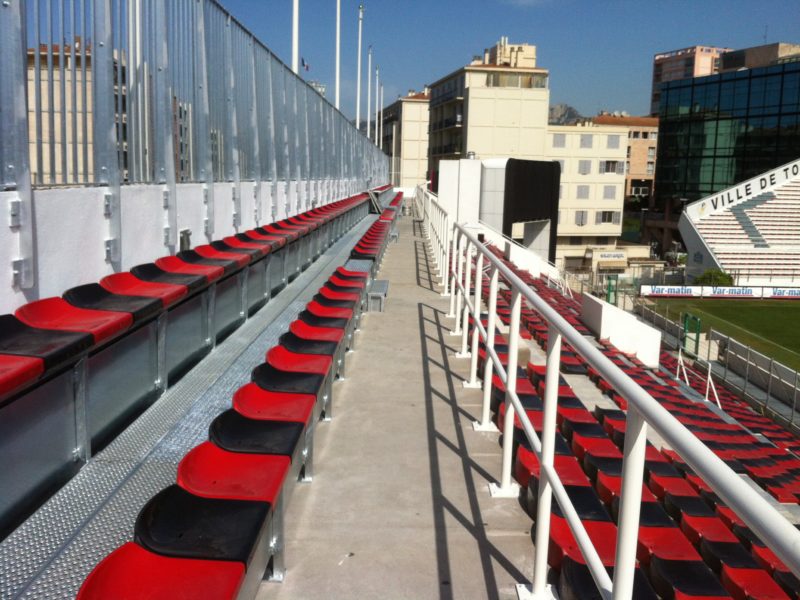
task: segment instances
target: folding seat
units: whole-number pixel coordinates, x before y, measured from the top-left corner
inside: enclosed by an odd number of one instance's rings
[[[154,298],[161,300],[163,307],[167,308],[185,298],[189,292],[189,288],[185,285],[178,285],[171,283],[161,283],[145,281],[128,272],[111,274],[100,281],[100,285],[110,293],[123,296],[134,296]]]
[[[679,560],[662,558],[657,555],[653,555],[647,567],[649,580],[654,590],[663,598],[669,600],[677,600],[730,598],[729,594],[722,586],[717,578],[701,560]]]
[[[131,271],[134,275],[149,281],[162,281],[175,282],[165,279],[166,277],[181,276],[185,277],[192,276],[200,276],[206,279],[206,284],[212,283],[223,277],[226,273],[225,267],[219,264],[201,264],[197,262],[191,262],[184,260],[177,256],[168,256],[157,259],[154,264],[155,269],[146,265],[140,265],[141,269],[138,273],[135,266]],[[235,268],[232,264],[228,272]]]
[[[77,600],[106,600],[110,598],[125,598],[129,600],[177,600],[197,598],[212,598],[216,600],[234,599],[239,597],[239,593],[245,578],[245,566],[243,562],[172,557],[152,552],[133,542],[127,542],[105,557],[91,572],[82,585],[77,596]]]
[[[738,541],[726,542],[717,542],[704,539],[700,546],[701,555],[712,569],[720,573],[721,582],[734,598],[740,599],[759,598],[781,600],[789,598],[768,572],[761,568],[753,557]]]
[[[668,475],[661,475],[653,472],[648,479],[648,485],[650,489],[658,498],[663,500],[669,494],[676,496],[696,498],[698,501],[703,502],[696,491],[687,480],[680,476]],[[670,514],[676,519],[680,517],[671,512]]]
[[[294,378],[301,382],[305,382],[308,375],[316,376],[320,378],[319,382],[320,388],[315,391],[321,405],[321,410],[327,419],[332,418],[332,382],[333,376],[332,369],[333,359],[332,355],[294,352],[285,347],[283,343],[273,347],[266,353],[266,365],[281,373],[284,380],[288,381]],[[328,348],[333,345],[328,342],[304,342],[292,334],[288,334],[291,338],[290,344],[296,348],[312,349],[317,350],[324,347]],[[278,389],[262,386],[266,389],[273,391],[289,391]]]
[[[299,338],[307,340],[327,342],[335,344],[334,360],[335,374],[341,378],[345,378],[345,373],[346,353],[347,349],[344,328],[313,326],[302,320],[297,319],[290,324],[289,331]]]
[[[597,423],[591,424],[571,422],[565,419],[562,428],[562,432],[570,442],[573,451],[579,460],[583,460],[585,455],[589,453],[599,456],[614,457],[619,456],[619,449],[607,436],[601,426]]]
[[[131,314],[132,324],[140,323],[154,318],[163,311],[164,306],[162,301],[153,297],[119,295],[111,292],[98,284],[94,283],[75,287],[64,292],[63,297],[70,305],[83,309]]]
[[[100,344],[108,341],[130,328],[134,322],[132,313],[104,310],[95,310],[76,307],[61,298],[54,297],[32,302],[22,306],[15,313],[18,319],[31,327],[42,329],[50,329],[83,333],[90,333],[93,337],[95,344]]]
[[[251,258],[250,254],[241,252],[221,251],[210,245],[202,245],[189,250],[178,252],[176,256],[186,262],[203,265],[220,266],[224,269],[227,275],[242,268],[251,262]]]
[[[267,501],[210,498],[192,494],[178,485],[171,485],[155,495],[140,511],[134,527],[134,541],[140,546],[153,553],[167,557],[233,563],[244,566],[244,576],[238,593],[254,595],[265,573],[270,548],[273,506]],[[115,597],[126,597],[124,593]]]

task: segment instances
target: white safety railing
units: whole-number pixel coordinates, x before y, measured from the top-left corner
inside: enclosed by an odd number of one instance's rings
[[[496,373],[506,389],[503,429],[503,457],[500,483],[493,488],[496,496],[517,497],[517,488],[511,481],[514,420],[516,414],[540,463],[532,588],[517,586],[520,598],[543,598],[547,575],[551,503],[554,494],[602,597],[623,600],[632,598],[648,425],[681,457],[796,575],[800,576],[800,533],[773,507],[651,396],[586,339],[500,260],[464,225],[450,222],[447,213],[428,190],[419,189],[415,201],[443,285],[452,290],[449,316],[457,319],[453,333],[462,335],[460,357],[471,356],[470,384],[477,386],[477,358],[479,341],[483,339],[487,356],[483,378],[488,383]],[[553,467],[559,375],[562,340],[566,340],[628,403],[623,454],[622,481],[613,583]],[[541,439],[534,429],[516,393],[516,377],[508,375],[517,373],[520,318],[523,298],[548,324],[547,353],[543,421]],[[494,349],[497,326],[497,295],[500,276],[511,290],[511,312],[508,339],[507,366],[503,365]],[[489,268],[488,326],[482,326],[480,315],[484,267]],[[491,384],[484,386],[481,422],[475,426],[477,430],[490,428],[490,404]],[[468,328],[470,315],[474,320],[472,343],[468,350]],[[474,294],[470,296],[474,276]]]

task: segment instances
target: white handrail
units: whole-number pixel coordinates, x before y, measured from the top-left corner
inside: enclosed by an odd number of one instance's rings
[[[494,370],[506,387],[506,412],[504,439],[512,439],[515,411],[540,463],[539,506],[536,523],[533,595],[541,593],[545,586],[550,512],[550,489],[555,495],[603,598],[626,599],[632,598],[645,454],[647,425],[652,427],[796,575],[800,576],[800,533],[762,497],[662,406],[588,341],[461,224],[455,223],[449,232],[447,213],[427,190],[422,195],[424,226],[444,285],[449,280],[451,293],[451,315],[457,319],[455,332],[468,327],[468,318],[472,316],[476,330],[485,343],[487,359],[483,382],[490,382]],[[561,336],[629,403],[623,457],[621,501],[613,585],[553,466],[551,449],[555,439],[555,421]],[[506,371],[494,349],[494,315],[490,314],[489,332],[480,322],[480,308],[469,296],[464,280],[473,267],[471,255],[480,252],[493,280],[501,275],[512,291],[512,324],[517,323],[522,299],[526,300],[549,324],[544,406],[543,441],[539,440],[520,402]],[[509,484],[510,465],[503,464],[501,487]],[[489,306],[496,307],[496,285],[490,285]],[[509,344],[519,336],[519,327],[509,329]],[[442,252],[454,251],[453,267]],[[504,451],[504,463],[511,460]],[[513,361],[509,351],[509,367]]]

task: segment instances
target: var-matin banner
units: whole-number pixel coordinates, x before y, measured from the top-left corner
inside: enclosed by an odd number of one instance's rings
[[[643,285],[640,289],[640,295],[650,297],[688,297],[721,298],[782,299],[800,299],[800,288],[770,287],[687,286],[659,286]]]

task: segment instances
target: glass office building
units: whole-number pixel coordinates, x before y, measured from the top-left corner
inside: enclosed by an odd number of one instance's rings
[[[800,61],[795,60],[769,66],[663,83],[661,89],[659,135],[655,188],[657,205],[662,208],[668,200],[696,200],[800,157]]]

